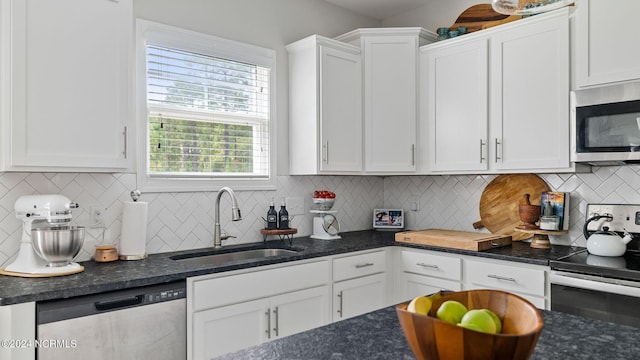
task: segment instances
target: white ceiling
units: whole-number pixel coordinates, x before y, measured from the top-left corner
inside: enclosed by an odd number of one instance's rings
[[[358,13],[380,20],[381,20],[403,13],[410,11],[430,3],[436,2],[440,0],[323,0]]]

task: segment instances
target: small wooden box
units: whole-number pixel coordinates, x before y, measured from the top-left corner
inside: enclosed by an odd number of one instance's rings
[[[501,235],[473,232],[451,230],[433,229],[426,229],[428,230],[410,231],[396,233],[395,237],[395,241],[400,242],[423,245],[474,251],[482,251],[498,247],[508,246],[512,244],[512,237],[508,235]]]

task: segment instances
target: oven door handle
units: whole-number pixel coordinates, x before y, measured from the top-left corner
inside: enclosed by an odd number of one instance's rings
[[[553,285],[558,285],[583,289],[612,293],[636,297],[640,297],[640,287],[615,283],[616,282],[620,282],[612,278],[610,282],[595,280],[598,278],[583,275],[579,275],[568,273],[551,271],[550,276],[550,283]]]

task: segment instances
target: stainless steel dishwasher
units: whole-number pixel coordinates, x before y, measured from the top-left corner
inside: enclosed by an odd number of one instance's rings
[[[58,300],[38,302],[36,306],[37,316],[37,356],[38,360],[59,359],[186,359],[186,281],[175,282]]]

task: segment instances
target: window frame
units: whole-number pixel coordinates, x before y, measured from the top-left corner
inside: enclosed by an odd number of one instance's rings
[[[234,190],[275,190],[276,160],[277,159],[275,138],[277,133],[276,124],[276,54],[274,50],[230,40],[214,36],[142,19],[136,19],[136,113],[135,117],[138,149],[136,166],[137,188],[144,192],[176,192],[215,191],[224,186],[233,186]],[[148,153],[149,145],[146,70],[146,43],[189,51],[262,66],[270,68],[269,91],[270,101],[269,118],[269,171],[267,177],[253,178],[220,175],[216,177],[188,176],[171,175],[167,176],[150,175],[148,171]]]

